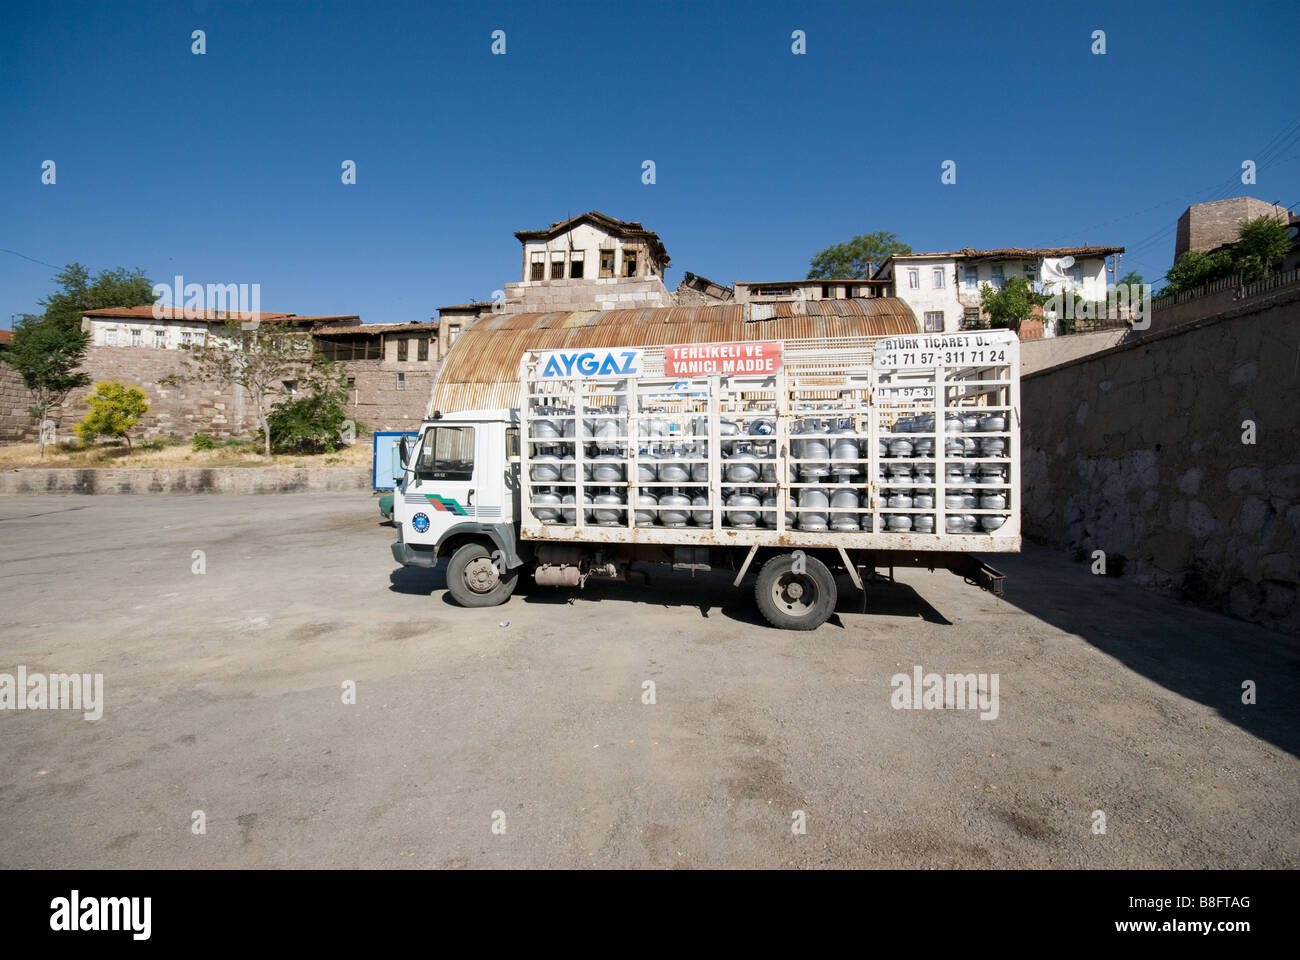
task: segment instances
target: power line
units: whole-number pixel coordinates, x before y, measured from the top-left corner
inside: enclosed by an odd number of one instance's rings
[[[8,253],[29,261],[35,263],[60,270],[65,268],[62,266],[55,265],[6,248],[0,248],[0,253]]]

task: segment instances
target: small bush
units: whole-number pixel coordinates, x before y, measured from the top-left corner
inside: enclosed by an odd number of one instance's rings
[[[1106,558],[1106,575],[1118,578],[1122,575],[1127,563],[1127,559],[1124,555],[1118,554],[1108,554]]]
[[[169,443],[163,438],[153,438],[148,440],[142,441],[139,445],[139,449],[146,451],[155,452],[163,450]]]
[[[1085,549],[1081,546],[1075,546],[1071,553],[1071,558],[1074,562],[1079,563],[1084,562],[1087,556]]]
[[[204,433],[196,433],[192,439],[191,444],[193,451],[210,450],[216,447],[216,441],[211,435]]]

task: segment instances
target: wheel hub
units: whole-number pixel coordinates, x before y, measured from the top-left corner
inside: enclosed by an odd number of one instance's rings
[[[772,589],[773,603],[792,615],[799,616],[810,614],[815,607],[816,593],[816,585],[804,575],[787,574],[774,582]]]
[[[471,561],[466,567],[464,577],[466,585],[476,593],[486,593],[494,589],[499,582],[499,574],[495,565],[490,558],[478,558]]]

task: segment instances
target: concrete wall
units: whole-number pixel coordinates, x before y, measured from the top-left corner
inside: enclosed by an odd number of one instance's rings
[[[104,494],[137,494],[214,493],[255,494],[370,490],[372,479],[370,467],[352,468],[91,468],[84,469],[36,468],[0,471],[0,495],[18,495],[47,493]]]
[[[1300,632],[1300,605],[1297,601],[1297,559],[1300,553],[1300,406],[1295,403],[1295,366],[1300,337],[1300,292],[1252,302],[1215,317],[1199,320],[1023,378],[1023,527],[1027,536],[1057,545],[1127,557],[1125,576],[1277,629]],[[1256,424],[1256,443],[1243,445],[1243,423]]]
[[[1021,377],[1035,372],[1108,349],[1118,344],[1129,331],[1126,327],[1079,334],[1036,339],[1025,337],[1026,331],[1022,325],[1020,351]],[[1037,322],[1040,330],[1043,324]]]
[[[1287,277],[1274,278],[1285,285],[1272,290],[1253,292],[1260,285],[1242,285],[1236,277],[1220,279],[1195,290],[1152,300],[1150,333],[1158,332],[1197,319],[1218,314],[1241,305],[1243,292],[1247,292],[1252,298],[1285,296],[1287,288],[1300,288],[1300,279],[1285,284]]]

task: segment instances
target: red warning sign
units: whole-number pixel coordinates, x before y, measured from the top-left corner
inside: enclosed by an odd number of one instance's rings
[[[781,370],[783,365],[783,343],[778,340],[734,343],[714,343],[665,346],[664,365],[664,376],[684,377],[717,374],[769,374]]]

